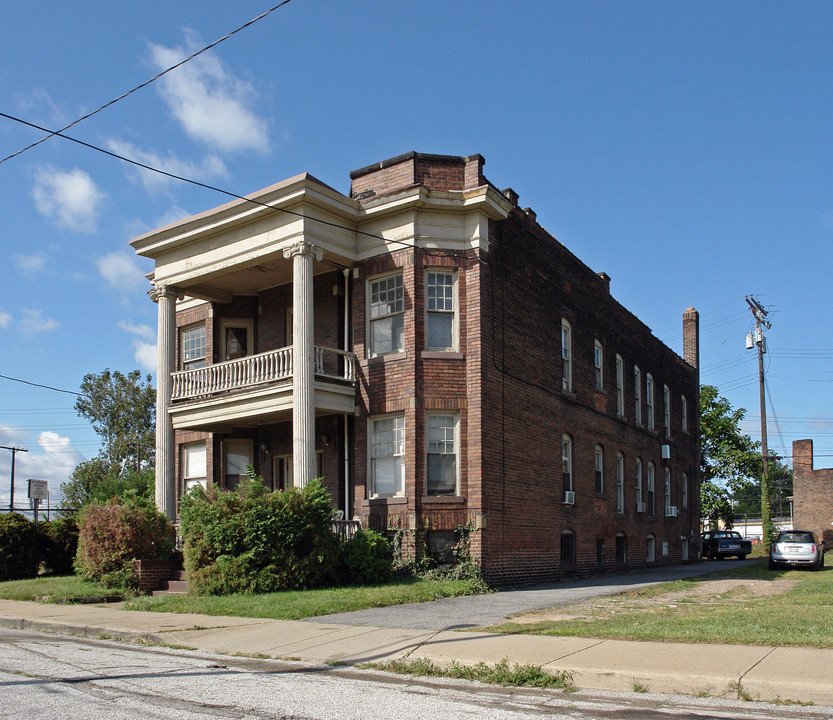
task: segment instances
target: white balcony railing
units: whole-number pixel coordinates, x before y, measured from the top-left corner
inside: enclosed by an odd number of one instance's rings
[[[172,400],[179,400],[210,396],[215,394],[291,379],[293,371],[293,347],[285,347],[279,349],[224,362],[172,373]],[[314,352],[314,370],[316,375],[340,380],[355,381],[355,353],[315,345]]]

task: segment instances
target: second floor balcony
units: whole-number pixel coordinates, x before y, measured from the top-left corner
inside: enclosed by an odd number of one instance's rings
[[[175,429],[205,429],[230,423],[237,425],[278,422],[291,419],[292,405],[293,347],[284,347],[278,349],[236,359],[172,373],[172,393],[168,411]],[[317,414],[352,413],[355,407],[355,353],[319,346],[314,347],[315,397],[315,410]]]

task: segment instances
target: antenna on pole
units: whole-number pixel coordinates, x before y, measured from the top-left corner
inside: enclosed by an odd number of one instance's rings
[[[751,333],[747,335],[746,344],[748,350],[756,346],[758,357],[760,404],[761,428],[761,454],[762,466],[761,489],[762,537],[763,542],[770,546],[773,537],[773,533],[771,513],[771,491],[768,474],[768,458],[764,370],[763,355],[766,351],[766,341],[764,335],[764,328],[771,329],[771,324],[767,319],[768,313],[760,303],[752,296],[747,296],[746,301],[755,319],[754,335]]]

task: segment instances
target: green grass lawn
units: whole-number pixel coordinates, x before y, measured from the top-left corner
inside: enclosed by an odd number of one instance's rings
[[[199,596],[193,595],[135,596],[126,598],[125,606],[127,609],[281,619],[296,619],[340,612],[407,603],[428,601],[445,597],[473,594],[481,591],[476,582],[465,580],[426,580],[417,578],[383,585],[325,589],[274,593],[259,595]],[[79,601],[83,598],[111,596],[115,591],[69,576],[1,582],[0,587],[0,598],[18,600],[37,600],[46,602]]]
[[[782,577],[799,580],[792,589],[777,595],[756,595],[729,593],[713,601],[674,600],[667,603],[657,602],[663,595],[693,587],[701,580],[695,579],[669,583],[622,595],[614,606],[589,618],[560,621],[544,621],[532,624],[508,623],[489,629],[496,632],[564,636],[573,636],[652,641],[673,641],[698,643],[721,642],[725,643],[833,647],[833,552],[826,557],[826,568],[820,572],[801,570],[768,571],[765,562],[745,569],[726,570],[714,575],[704,576],[702,580],[750,577],[769,581]],[[639,603],[644,597],[654,598],[651,604]]]

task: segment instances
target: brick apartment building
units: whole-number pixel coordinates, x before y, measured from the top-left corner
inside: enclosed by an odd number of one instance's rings
[[[813,441],[809,439],[793,441],[793,528],[801,530],[811,530],[820,539],[826,540],[828,551],[833,545],[833,468],[814,469]]]
[[[174,519],[179,496],[197,482],[233,487],[251,463],[272,488],[299,486],[320,475],[344,516],[381,530],[425,531],[440,546],[460,524],[471,526],[471,551],[491,582],[519,582],[686,560],[696,555],[699,530],[698,315],[692,307],[683,313],[684,360],[655,338],[647,327],[610,296],[608,275],[592,271],[536,222],[534,211],[520,208],[516,192],[498,190],[483,177],[483,158],[408,153],[352,172],[349,197],[304,174],[132,240],[136,253],[155,260],[151,294],[159,308],[157,505]]]

